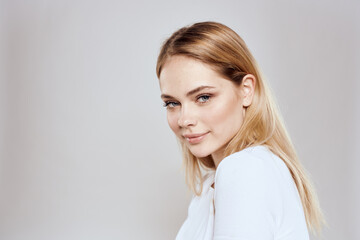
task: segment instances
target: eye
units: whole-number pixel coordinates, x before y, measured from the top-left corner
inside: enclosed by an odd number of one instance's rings
[[[179,103],[172,101],[168,101],[164,102],[163,106],[167,108],[172,108],[176,107]]]
[[[209,95],[202,95],[197,98],[198,102],[203,103],[208,102],[209,101],[211,96]]]

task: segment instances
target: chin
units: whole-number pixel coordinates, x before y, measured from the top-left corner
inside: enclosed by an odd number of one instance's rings
[[[199,151],[189,148],[190,152],[195,156],[198,158],[203,158],[208,156],[212,154],[208,152],[210,151]]]

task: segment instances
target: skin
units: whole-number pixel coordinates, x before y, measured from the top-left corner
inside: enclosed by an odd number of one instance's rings
[[[212,155],[216,168],[224,157],[224,150],[226,145],[235,135],[239,130],[243,122],[247,107],[251,104],[253,98],[256,81],[254,76],[249,74],[244,77],[241,85],[237,86],[231,81],[220,75],[211,68],[211,66],[195,59],[185,56],[178,55],[170,57],[163,66],[159,81],[160,81],[161,97],[167,109],[167,120],[170,127],[175,134],[189,149],[196,157],[204,157]],[[192,138],[187,138],[186,134],[198,134],[202,136]]]

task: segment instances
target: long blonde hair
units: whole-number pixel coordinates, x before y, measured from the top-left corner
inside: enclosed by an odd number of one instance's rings
[[[237,84],[241,84],[243,77],[247,74],[253,74],[257,80],[252,104],[247,108],[243,124],[238,132],[228,144],[225,150],[225,156],[229,155],[251,146],[265,145],[275,154],[281,158],[287,166],[297,187],[301,199],[308,228],[316,235],[321,232],[322,225],[326,223],[319,205],[315,190],[305,170],[298,159],[296,152],[287,132],[269,88],[263,78],[255,60],[241,37],[225,25],[214,22],[200,22],[178,30],[169,37],[163,44],[158,57],[156,69],[158,79],[165,63],[171,56],[182,55],[194,58],[212,66],[221,75]],[[189,187],[196,195],[200,195],[202,191],[202,183],[205,177],[201,170],[214,170],[215,166],[211,155],[204,158],[198,158],[192,154],[185,144],[179,141],[182,147],[183,155],[183,167],[185,168],[186,182]]]

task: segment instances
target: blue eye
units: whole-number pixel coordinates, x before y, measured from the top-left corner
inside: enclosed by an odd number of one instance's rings
[[[210,97],[210,95],[202,95],[198,97],[198,101],[201,103],[205,103],[205,102],[209,101]]]
[[[167,102],[164,102],[163,106],[169,108],[173,108],[177,106],[178,104],[178,103],[170,101],[165,101]]]

